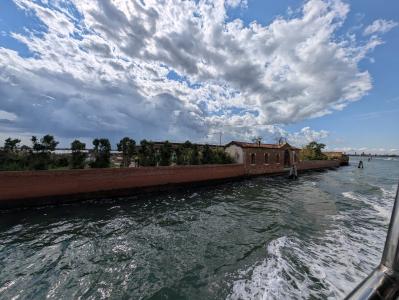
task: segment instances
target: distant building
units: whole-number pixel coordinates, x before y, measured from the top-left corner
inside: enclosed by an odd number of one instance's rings
[[[255,173],[260,173],[265,171],[265,169],[281,169],[288,168],[293,164],[299,162],[299,155],[300,149],[292,146],[287,143],[281,144],[274,144],[252,143],[233,141],[225,146],[225,151],[238,163],[244,164],[247,169],[253,169]]]
[[[342,152],[323,152],[324,156],[325,154],[329,160],[338,160],[340,161],[340,165],[348,165],[349,163],[349,156],[345,154]]]

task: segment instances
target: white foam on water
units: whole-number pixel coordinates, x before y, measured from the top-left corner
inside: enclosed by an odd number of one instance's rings
[[[233,283],[231,294],[226,298],[231,299],[300,299],[317,298],[340,299],[345,297],[379,262],[374,258],[379,256],[379,249],[372,249],[360,242],[353,242],[357,239],[361,241],[365,236],[356,234],[350,237],[339,229],[328,232],[324,240],[305,243],[295,238],[282,237],[271,242],[267,248],[267,258],[259,264],[250,267],[239,275],[240,278]],[[367,270],[359,270],[357,266],[364,263],[359,252],[368,247]],[[373,236],[365,234],[370,238]],[[371,244],[376,243],[372,240]]]
[[[391,200],[395,197],[396,186],[393,186],[389,189],[378,186],[375,186],[380,189],[382,193],[382,197],[376,196],[368,196],[368,197],[352,192],[343,192],[342,195],[346,198],[357,201],[361,201],[369,206],[375,211],[377,212],[378,216],[382,217],[385,221],[389,221],[391,216],[392,202]]]
[[[308,240],[301,240],[295,237],[284,236],[270,242],[267,246],[266,256],[264,260],[238,272],[232,286],[228,299],[304,299],[313,298],[342,299],[376,267],[380,261],[386,233],[386,226],[389,222],[390,214],[396,187],[387,189],[382,197],[366,197],[353,192],[344,192],[343,196],[349,199],[363,202],[367,205],[362,208],[364,212],[363,221],[373,215],[382,217],[381,225],[369,228],[358,226],[350,212],[344,212],[330,217],[332,224],[331,228],[325,231],[323,236],[318,236]]]
[[[288,296],[286,292],[290,285],[287,280],[282,276],[286,269],[292,269],[287,261],[283,257],[281,251],[287,244],[287,237],[284,236],[269,243],[267,250],[267,254],[268,258],[263,261],[259,264],[241,272],[239,277],[244,277],[234,282],[232,289],[232,293],[228,296],[228,299],[278,299],[282,299]],[[295,282],[301,286],[304,284],[292,278]],[[306,288],[302,290],[306,292]]]
[[[360,201],[364,202],[363,199],[353,192],[343,192],[342,195],[347,198],[358,201]]]

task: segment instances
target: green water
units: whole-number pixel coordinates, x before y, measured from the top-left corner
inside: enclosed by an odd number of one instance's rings
[[[290,181],[281,177],[270,178],[262,177],[205,188],[141,198],[108,199],[105,203],[69,205],[0,213],[0,299],[7,299],[202,299],[341,299],[377,265],[380,259],[399,175],[399,161],[378,159],[365,163],[365,170],[355,168],[356,159],[352,159],[353,165],[334,171],[318,172],[302,175],[298,181]]]

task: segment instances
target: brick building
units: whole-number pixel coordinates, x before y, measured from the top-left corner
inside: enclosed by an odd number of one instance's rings
[[[284,170],[284,168],[288,168],[293,164],[299,162],[299,155],[300,149],[292,146],[287,143],[281,144],[246,143],[244,142],[233,141],[226,145],[225,150],[237,163],[242,163],[249,173],[266,173],[269,171]]]

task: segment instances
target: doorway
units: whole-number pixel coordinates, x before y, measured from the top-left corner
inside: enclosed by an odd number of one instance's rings
[[[290,154],[288,150],[285,150],[284,153],[284,167],[290,167]]]

